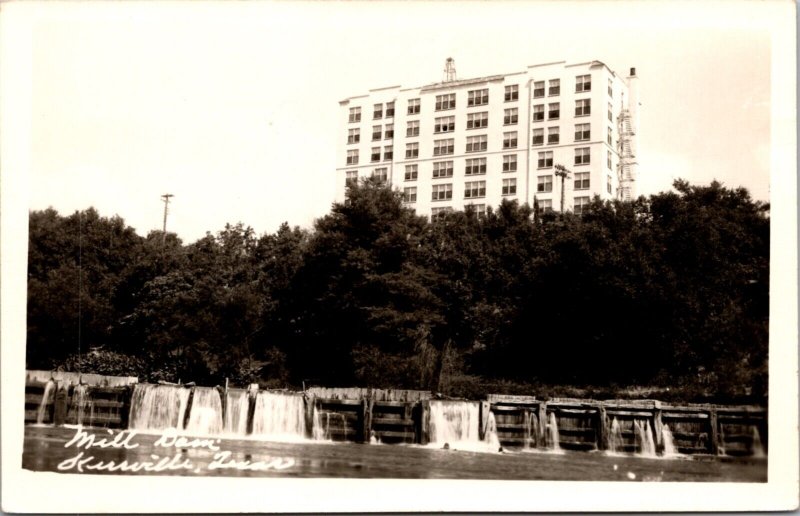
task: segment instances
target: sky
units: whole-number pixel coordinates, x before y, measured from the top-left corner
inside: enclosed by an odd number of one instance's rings
[[[162,227],[164,193],[173,194],[167,226],[187,243],[241,221],[258,233],[274,232],[282,222],[307,227],[328,212],[333,201],[340,111],[338,101],[386,85],[419,86],[441,80],[445,58],[454,57],[459,79],[519,71],[539,62],[601,60],[624,77],[635,66],[641,87],[639,193],[646,195],[669,189],[675,177],[702,184],[716,179],[731,187],[745,186],[756,200],[770,200],[771,42],[767,25],[758,22],[759,3],[735,3],[727,10],[694,8],[692,3],[620,2],[513,2],[300,3],[260,2],[163,4],[131,2],[42,4],[32,24],[31,55],[29,209],[55,208],[64,215],[93,206],[104,216],[119,215],[141,235]]]

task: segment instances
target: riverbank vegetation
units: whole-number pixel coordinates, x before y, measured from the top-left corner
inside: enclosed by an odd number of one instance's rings
[[[401,194],[369,181],[349,188],[347,202],[337,204],[308,231],[283,224],[276,232],[259,236],[241,222],[189,244],[157,231],[141,237],[119,217],[103,217],[92,208],[64,216],[51,209],[30,212],[27,367],[139,376],[142,381],[193,381],[203,384],[260,382],[264,387],[300,387],[304,384],[432,389],[445,395],[474,397],[488,392],[548,395],[659,397],[663,399],[766,401],[769,285],[769,206],[752,200],[745,189],[728,189],[717,183],[699,187],[677,180],[672,191],[629,202],[592,202],[581,215],[539,212],[509,201],[481,216],[469,211],[448,213],[431,221],[404,207]]]

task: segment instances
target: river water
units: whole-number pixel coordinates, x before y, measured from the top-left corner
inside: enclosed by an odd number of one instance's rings
[[[177,441],[172,434],[147,434],[105,430],[39,426],[27,426],[25,432],[22,466],[28,470],[71,473],[210,476],[232,476],[302,478],[490,479],[513,480],[573,480],[695,482],[767,482],[767,462],[765,458],[738,458],[702,456],[674,458],[651,458],[606,454],[602,452],[580,452],[514,451],[499,453],[485,453],[409,445],[373,445],[348,443],[304,442],[282,443],[251,439],[218,439]],[[116,445],[100,446],[103,438]],[[88,446],[90,436],[94,437],[95,446]]]

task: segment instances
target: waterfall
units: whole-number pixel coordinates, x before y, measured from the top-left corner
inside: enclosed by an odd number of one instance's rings
[[[224,433],[242,436],[247,435],[247,429],[249,406],[249,396],[247,391],[242,389],[232,389],[227,392],[226,399],[226,409],[224,421]]]
[[[305,408],[304,397],[300,394],[287,394],[262,391],[257,394],[253,419],[253,435],[270,440],[285,441],[296,441],[305,439]]]
[[[674,457],[680,455],[674,443],[674,439],[672,433],[669,428],[669,426],[665,424],[662,429],[663,451],[663,457]]]
[[[320,411],[316,406],[313,410],[313,422],[312,435],[314,440],[323,441],[332,441],[331,428],[331,423],[334,422],[334,428],[341,427],[343,435],[343,440],[347,441],[347,423],[345,414],[324,410]]]
[[[759,458],[763,458],[767,456],[761,440],[760,433],[757,426],[752,426],[752,432],[751,453],[753,457]]]
[[[656,453],[655,444],[652,430],[647,420],[636,419],[634,422],[634,432],[638,449],[638,455],[649,457],[655,457]]]
[[[609,437],[608,448],[609,453],[619,453],[624,451],[624,441],[621,430],[619,422],[616,417],[614,417],[611,425]]]
[[[486,443],[490,450],[499,451],[501,447],[497,431],[496,419],[493,413],[489,411],[486,428],[484,435],[484,442]]]
[[[129,422],[129,428],[139,430],[163,430],[169,428],[182,429],[190,391],[182,386],[146,384],[136,384],[132,395]]]
[[[560,438],[556,416],[554,412],[550,412],[549,418],[547,426],[549,442],[549,448],[553,451],[561,451],[560,442]]]
[[[534,415],[527,412],[523,412],[522,414],[523,422],[522,420],[523,430],[523,449],[526,450],[530,448],[530,442],[534,434],[533,435]]]
[[[431,400],[430,405],[430,446],[443,447],[463,449],[487,448],[479,439],[479,404],[475,402]]]
[[[312,419],[312,436],[314,440],[320,441],[329,439],[329,428],[326,424],[325,427],[322,422],[322,417],[320,412],[316,406],[313,408]],[[329,416],[328,418],[328,424],[329,422]]]
[[[41,401],[37,413],[37,424],[43,424],[47,413],[47,409],[48,401],[56,385],[54,381],[50,380],[45,386]]]
[[[220,394],[216,388],[204,387],[194,387],[191,406],[189,414],[189,419],[185,430],[187,434],[194,435],[217,435],[221,433],[223,428],[222,413],[222,406]]]
[[[71,402],[71,409],[75,415],[75,424],[80,425],[84,425],[85,414],[85,410],[89,402],[88,395],[88,386],[84,384],[79,384],[74,387]],[[88,426],[92,424],[92,418],[90,417],[87,422]]]

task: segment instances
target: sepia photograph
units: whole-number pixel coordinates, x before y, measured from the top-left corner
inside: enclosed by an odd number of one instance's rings
[[[277,512],[787,510],[798,506],[796,79],[794,2],[689,3],[576,1],[424,2],[8,2],[0,6],[2,225],[2,508],[11,512]]]

